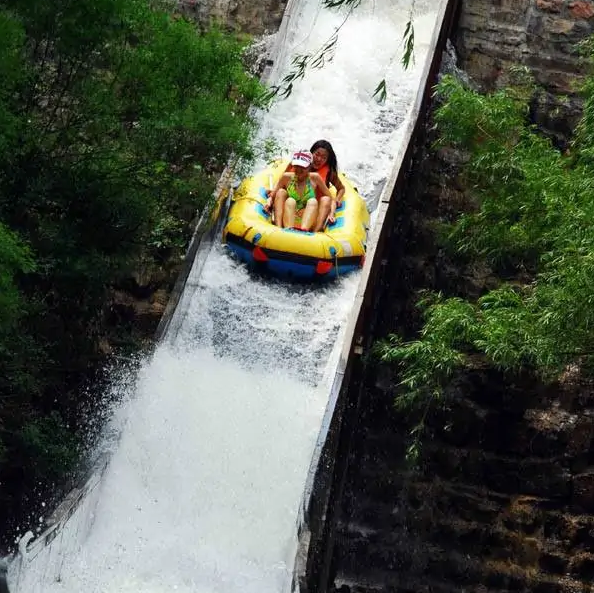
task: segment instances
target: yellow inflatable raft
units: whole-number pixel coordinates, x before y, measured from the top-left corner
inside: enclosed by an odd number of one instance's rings
[[[336,277],[360,268],[364,263],[369,216],[365,202],[349,180],[341,173],[340,178],[345,187],[345,192],[341,206],[336,209],[335,222],[327,226],[323,232],[313,233],[290,228],[280,228],[272,224],[271,215],[264,210],[267,199],[266,189],[272,189],[287,167],[288,161],[275,161],[266,169],[257,174],[242,181],[234,194],[223,231],[223,242],[240,260],[268,271],[278,276],[300,279],[313,279],[319,277]],[[330,191],[335,194],[333,186]]]

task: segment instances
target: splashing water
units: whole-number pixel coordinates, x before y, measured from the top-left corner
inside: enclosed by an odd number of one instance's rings
[[[114,417],[121,435],[99,489],[96,510],[79,521],[74,517],[60,535],[66,554],[43,553],[12,578],[14,593],[112,593],[143,592],[274,593],[290,591],[296,544],[296,522],[306,476],[326,404],[339,341],[354,298],[358,279],[356,274],[325,286],[295,285],[254,276],[217,246],[211,251],[200,274],[191,272],[178,312],[178,330],[171,332],[139,373],[133,391]],[[402,129],[414,101],[436,18],[437,2],[416,0],[414,17],[416,64],[405,72],[400,65],[402,35],[410,10],[410,0],[366,0],[341,28],[333,58],[323,69],[309,71],[286,101],[279,102],[261,116],[260,142],[271,135],[287,152],[308,146],[321,137],[333,142],[341,170],[346,171],[373,210],[403,137]],[[321,9],[318,0],[302,0],[293,12],[276,66],[277,81],[288,71],[292,55],[315,52],[343,22],[346,13]],[[371,97],[379,81],[385,77],[389,96],[381,106]]]

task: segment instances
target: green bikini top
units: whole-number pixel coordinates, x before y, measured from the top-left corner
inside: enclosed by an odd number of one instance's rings
[[[287,186],[286,190],[289,197],[295,199],[297,205],[295,209],[299,210],[303,209],[307,203],[308,200],[312,198],[315,199],[316,197],[315,190],[308,175],[303,195],[299,195],[296,185],[296,178],[294,177],[290,180]]]

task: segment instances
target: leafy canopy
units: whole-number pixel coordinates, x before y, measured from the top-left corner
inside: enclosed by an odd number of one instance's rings
[[[99,346],[110,310],[110,288],[128,279],[141,259],[159,261],[183,252],[197,213],[210,205],[215,181],[232,154],[248,160],[252,154],[251,139],[256,125],[249,113],[249,106],[262,104],[263,88],[242,66],[243,43],[215,28],[201,32],[192,23],[162,10],[154,0],[0,0],[0,271],[0,483],[23,488],[23,480],[36,489],[38,480],[56,479],[61,470],[71,466],[72,434],[77,425],[79,404],[72,395],[101,359]],[[4,488],[0,490],[0,509],[10,512]]]
[[[461,297],[446,298],[439,294],[425,294],[419,303],[425,321],[418,339],[408,342],[394,335],[378,345],[377,350],[383,360],[398,364],[401,369],[401,390],[396,404],[407,407],[422,406],[439,397],[457,369],[472,366],[478,358],[506,372],[528,369],[546,379],[554,379],[568,364],[577,363],[587,375],[593,373],[594,305],[594,149],[594,77],[590,76],[584,85],[585,101],[583,115],[570,154],[562,154],[529,123],[527,100],[531,87],[527,85],[483,95],[468,89],[447,75],[435,88],[442,104],[435,113],[440,145],[454,146],[468,155],[464,175],[476,206],[475,211],[463,213],[453,224],[445,226],[446,246],[468,260],[487,264],[502,277],[512,278],[474,301]]]

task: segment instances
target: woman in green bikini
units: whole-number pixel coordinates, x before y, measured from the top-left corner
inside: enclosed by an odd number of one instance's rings
[[[316,189],[319,195],[328,196],[332,201],[327,221],[333,223],[336,203],[319,173],[309,172],[312,161],[312,152],[302,150],[294,153],[291,160],[294,172],[284,173],[272,191],[266,206],[267,210],[274,209],[273,224],[286,228],[297,228],[304,231],[320,232],[323,228],[313,228],[316,223],[319,205],[316,196]]]

